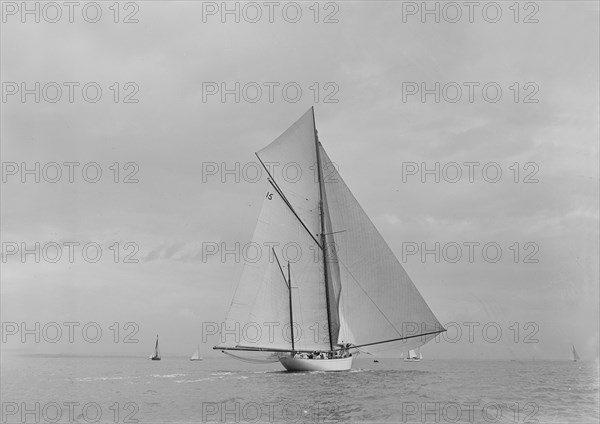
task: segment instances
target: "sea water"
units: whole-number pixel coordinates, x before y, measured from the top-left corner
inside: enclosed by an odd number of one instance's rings
[[[166,357],[159,361],[151,361],[144,357],[20,355],[4,355],[1,359],[2,423],[68,422],[139,423],[337,422],[382,423],[422,422],[439,423],[471,422],[478,423],[598,423],[599,417],[598,362],[544,361],[424,360],[420,362],[406,362],[400,359],[380,359],[377,363],[365,356],[355,358],[352,371],[335,373],[288,373],[277,363],[256,365],[242,362],[227,357],[207,358],[203,361],[191,361],[186,357]]]

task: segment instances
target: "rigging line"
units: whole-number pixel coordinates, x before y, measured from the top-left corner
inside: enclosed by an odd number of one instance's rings
[[[245,351],[266,352],[295,352],[310,353],[315,350],[299,350],[297,349],[292,351],[291,349],[270,348],[266,348],[246,346],[236,345],[238,346],[233,347],[213,346],[212,350],[222,350],[220,351],[229,350]]]
[[[320,249],[322,247],[321,246],[308,228],[297,214],[281,190],[272,179],[269,178],[269,182],[281,197],[284,202],[288,207],[304,228],[308,233]]]
[[[304,196],[303,197],[300,193],[293,190],[288,187],[286,190],[286,192],[288,196],[291,195],[295,198],[299,200],[306,201],[310,200]],[[311,209],[306,209],[309,210],[313,210]]]
[[[374,301],[368,294],[360,284],[345,264],[338,258],[338,262],[341,263],[358,286],[369,299],[385,319],[397,333],[401,338],[403,336],[402,335],[394,325],[388,318]]]
[[[331,235],[344,232],[348,231],[346,230],[339,230],[341,231],[336,231],[328,233],[323,233],[326,235]]]
[[[268,180],[269,182],[281,197],[284,202],[288,207],[297,219],[305,229],[319,248],[322,248],[320,244],[296,212],[281,189],[277,184],[267,168],[264,164],[261,158],[255,153],[256,156],[267,173],[269,177]]]
[[[290,286],[287,282],[285,275],[285,274],[282,268],[279,260],[275,252],[274,248],[272,248],[272,250],[278,265],[283,277],[285,284],[286,282],[286,287],[290,288]]]
[[[391,342],[404,340],[412,338],[420,337],[437,334],[447,331],[444,328],[443,330],[439,330],[431,332],[420,334],[414,335],[398,338],[364,344],[359,345],[351,346],[351,348],[357,348],[379,344],[387,343]],[[337,349],[340,350],[342,349]]]
[[[301,201],[309,201],[309,199],[297,192],[287,187],[286,190],[286,197],[291,198],[293,198],[292,197]],[[309,207],[296,204],[296,210],[299,216],[309,213],[314,213],[314,207],[312,208]],[[281,192],[281,187],[280,190]]]

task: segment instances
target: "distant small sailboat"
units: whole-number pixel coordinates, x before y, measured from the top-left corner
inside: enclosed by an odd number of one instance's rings
[[[404,361],[410,361],[417,362],[422,360],[424,358],[423,357],[420,351],[420,348],[417,348],[417,350],[409,350],[408,354],[406,358],[404,358]]]
[[[150,357],[151,360],[161,360],[161,358],[158,346],[158,335],[157,335],[155,347],[153,354]]]
[[[572,345],[571,360],[574,362],[576,362],[580,360],[580,358],[574,346],[575,345]]]
[[[197,349],[193,355],[191,356],[190,361],[202,361],[203,359],[204,358],[200,355],[200,351],[199,344],[197,348]]]

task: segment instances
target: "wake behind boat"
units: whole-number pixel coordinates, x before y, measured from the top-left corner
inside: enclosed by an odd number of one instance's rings
[[[223,327],[227,329],[258,327],[252,337],[237,337],[233,345],[228,339],[231,330],[221,331],[221,344],[212,348],[224,351],[243,351],[272,353],[288,371],[342,371],[351,369],[353,359],[360,348],[387,343],[401,343],[402,350],[418,348],[445,330],[433,314],[402,266],[346,185],[318,139],[313,107],[277,139],[255,154],[268,175],[268,184],[253,238],[254,246],[270,246],[255,262],[246,264]],[[296,178],[276,177],[265,164],[294,164],[297,170]],[[293,260],[287,260],[286,246],[294,245],[300,253]]]

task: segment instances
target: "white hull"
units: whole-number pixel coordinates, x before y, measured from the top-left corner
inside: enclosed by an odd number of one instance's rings
[[[353,356],[345,358],[329,359],[306,359],[302,358],[280,357],[279,360],[284,367],[289,371],[346,371],[351,369]]]
[[[422,360],[418,358],[405,358],[404,361],[411,362],[419,362]]]

